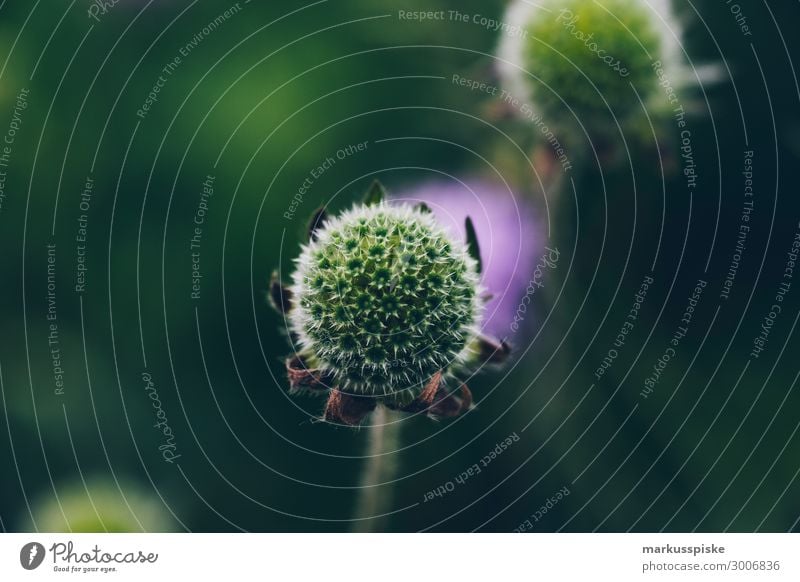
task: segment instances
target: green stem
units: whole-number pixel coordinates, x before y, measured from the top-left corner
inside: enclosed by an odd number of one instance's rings
[[[400,438],[397,418],[389,410],[382,406],[378,406],[370,418],[370,422],[366,455],[355,512],[356,521],[353,522],[353,532],[377,532],[386,530],[387,516],[383,515],[390,511],[392,503],[392,487],[390,483],[394,478],[397,467],[396,457],[390,452],[397,450]]]

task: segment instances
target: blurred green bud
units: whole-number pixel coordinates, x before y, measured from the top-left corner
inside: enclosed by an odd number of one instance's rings
[[[46,492],[41,499],[31,505],[32,516],[28,516],[26,521],[34,520],[23,528],[30,531],[35,529],[42,532],[100,533],[151,532],[168,532],[176,529],[167,507],[156,497],[151,497],[132,485],[123,483],[119,486],[113,481],[97,477],[58,486],[58,496],[54,497],[52,490]]]
[[[572,116],[589,129],[614,123],[612,114],[620,121],[640,109],[657,92],[659,79],[654,69],[656,63],[673,74],[673,82],[678,83],[680,74],[675,72],[678,25],[664,16],[671,11],[663,0],[545,0],[539,3],[514,2],[506,17],[521,22],[527,34],[502,41],[498,53],[501,62],[500,69],[508,91],[526,102],[550,123],[571,123]]]

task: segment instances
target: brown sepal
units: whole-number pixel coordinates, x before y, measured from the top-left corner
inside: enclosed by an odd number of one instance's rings
[[[458,392],[448,392],[442,382],[442,372],[440,371],[433,376],[420,395],[408,405],[399,407],[400,411],[411,413],[425,413],[434,418],[446,418],[458,416],[471,408],[473,400],[471,392],[466,385],[462,384]]]
[[[375,398],[369,396],[353,395],[342,392],[337,389],[333,389],[326,404],[323,416],[323,420],[334,423],[340,423],[349,426],[355,426],[361,423],[366,416],[375,409],[377,402]]]
[[[437,371],[433,376],[420,395],[413,401],[407,405],[397,407],[387,404],[391,408],[397,409],[406,412],[413,413],[426,412],[434,402],[441,385],[442,375],[442,371]]]
[[[301,356],[297,355],[286,360],[286,366],[290,387],[290,392],[299,392],[304,391],[319,392],[323,392],[329,389],[332,380],[331,376],[322,370],[318,369],[311,369],[307,367],[305,362]]]
[[[471,408],[473,400],[472,394],[466,384],[462,384],[458,392],[449,393],[442,389],[437,395],[436,400],[428,411],[429,416],[436,418],[449,418],[459,416]]]

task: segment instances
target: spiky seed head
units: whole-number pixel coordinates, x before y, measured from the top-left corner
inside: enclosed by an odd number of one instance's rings
[[[295,299],[295,308],[288,314],[291,329],[299,339],[301,353],[316,366],[330,373],[339,389],[346,392],[403,400],[416,397],[431,376],[468,360],[477,335],[482,306],[477,265],[463,242],[452,237],[438,225],[432,215],[410,206],[381,204],[360,205],[327,222],[316,238],[303,247],[290,289]]]

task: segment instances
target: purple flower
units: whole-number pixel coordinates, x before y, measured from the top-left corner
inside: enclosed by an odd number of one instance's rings
[[[480,246],[483,266],[481,285],[494,297],[486,305],[482,332],[502,339],[510,336],[512,322],[531,279],[531,272],[546,242],[543,228],[529,203],[513,193],[507,186],[486,181],[453,182],[433,181],[414,188],[395,193],[392,198],[409,202],[425,202],[440,222],[456,236],[466,239],[464,223],[467,216],[472,219]]]

